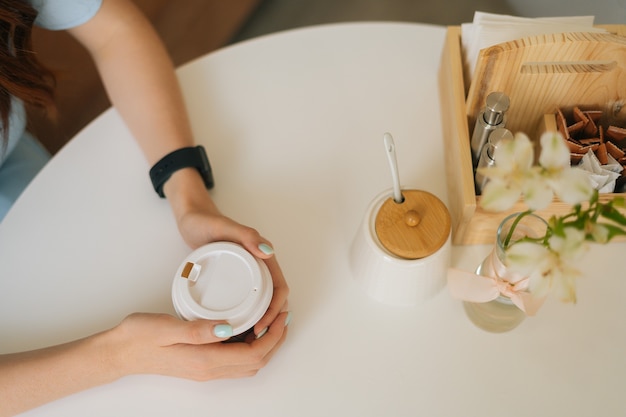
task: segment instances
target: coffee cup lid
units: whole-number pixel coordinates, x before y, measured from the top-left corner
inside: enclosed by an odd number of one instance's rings
[[[175,275],[172,290],[172,298],[175,309],[181,318],[188,320],[200,319],[225,320],[233,327],[233,335],[240,334],[254,326],[267,310],[273,294],[273,286],[270,272],[263,261],[256,258],[241,246],[230,242],[214,242],[201,247],[194,251],[182,262]]]

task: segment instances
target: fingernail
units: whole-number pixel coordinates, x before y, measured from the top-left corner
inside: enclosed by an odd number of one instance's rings
[[[290,324],[292,317],[292,313],[293,312],[289,311],[285,320],[284,325],[286,327]]]
[[[268,331],[268,327],[267,327],[263,329],[259,332],[259,334],[254,338],[259,339],[264,336],[267,332]]]
[[[269,255],[273,254],[274,252],[273,248],[267,244],[266,243],[262,243],[258,245],[258,247],[264,254]]]
[[[213,331],[215,336],[217,337],[224,338],[229,337],[233,335],[233,330],[231,325],[227,324],[220,324],[215,326]]]

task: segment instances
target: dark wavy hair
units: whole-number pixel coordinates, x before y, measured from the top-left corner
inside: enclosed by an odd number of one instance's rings
[[[6,146],[8,139],[8,123],[11,110],[11,97],[15,96],[27,104],[49,111],[54,108],[54,75],[37,60],[32,48],[32,27],[38,12],[24,0],[0,0],[0,121],[2,129],[2,150]]]

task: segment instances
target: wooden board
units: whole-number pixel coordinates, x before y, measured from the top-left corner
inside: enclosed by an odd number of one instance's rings
[[[626,109],[623,105],[626,101],[626,37],[610,33],[563,33],[529,37],[501,44],[484,49],[480,52],[473,80],[466,101],[466,113],[472,127],[476,116],[484,106],[486,97],[490,92],[499,91],[506,93],[512,100],[508,114],[507,128],[513,132],[524,131],[532,137],[536,135],[543,115],[568,106],[581,105],[602,109],[620,119],[626,119]]]

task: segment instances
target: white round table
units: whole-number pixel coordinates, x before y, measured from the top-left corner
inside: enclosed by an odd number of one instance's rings
[[[253,378],[201,383],[152,375],[134,376],[64,398],[27,413],[33,416],[350,416],[613,416],[626,414],[622,393],[626,376],[626,309],[623,302],[626,286],[619,256],[626,252],[623,242],[593,249],[583,278],[579,283],[579,304],[572,306],[550,299],[535,318],[526,319],[519,328],[505,334],[489,334],[470,324],[459,301],[452,299],[446,290],[417,308],[386,306],[370,299],[353,280],[348,263],[348,250],[370,200],[392,184],[382,142],[383,132],[391,132],[396,142],[402,185],[428,191],[447,202],[442,130],[436,77],[446,28],[425,25],[392,23],[353,23],[306,28],[267,36],[225,48],[178,69],[197,141],[207,147],[216,179],[213,197],[225,213],[271,238],[291,288],[290,305],[294,314],[287,342],[266,368]],[[150,187],[147,163],[115,110],[109,110],[83,130],[51,161],[20,198],[0,226],[0,353],[30,349],[77,338],[117,324],[125,315],[137,311],[173,313],[170,290],[174,272],[190,250],[182,241],[166,201],[159,199]],[[489,250],[487,246],[453,247],[452,265],[472,271]]]

